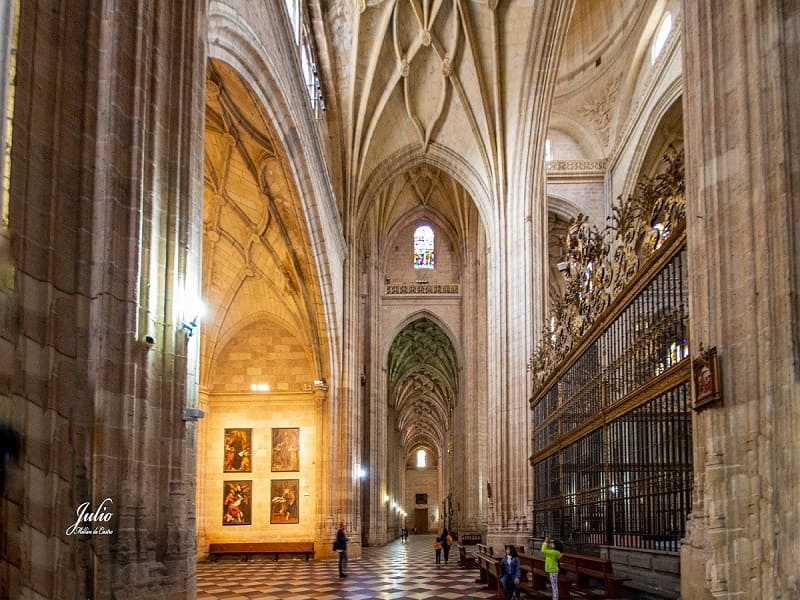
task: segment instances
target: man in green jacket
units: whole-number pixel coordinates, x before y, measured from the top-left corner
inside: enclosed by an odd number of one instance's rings
[[[545,571],[549,574],[552,592],[552,600],[558,600],[559,596],[558,591],[558,577],[559,567],[558,562],[562,557],[562,553],[554,548],[554,541],[547,535],[541,548],[541,552],[545,558]]]

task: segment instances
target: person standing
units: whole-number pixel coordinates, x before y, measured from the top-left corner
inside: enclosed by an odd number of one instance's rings
[[[501,562],[501,582],[504,592],[505,599],[508,600],[513,596],[518,599],[520,595],[520,588],[519,588],[521,573],[521,569],[516,547],[512,545],[506,545],[506,554]]]
[[[401,532],[401,542],[405,544],[406,543],[408,542],[408,530],[404,525]]]
[[[450,548],[453,541],[452,537],[449,533],[447,527],[444,527],[441,536],[441,540],[442,546],[444,553],[445,564],[447,564],[449,559]]]
[[[555,542],[547,535],[541,548],[541,552],[545,558],[545,570],[549,575],[552,591],[552,600],[558,600],[559,596],[558,587],[558,577],[559,567],[558,562],[563,556],[561,552],[555,549]]]
[[[338,564],[339,576],[341,578],[348,577],[344,569],[347,562],[347,543],[349,539],[346,535],[344,522],[340,522],[336,536],[335,549],[339,556]]]
[[[441,536],[437,535],[434,540],[433,545],[435,552],[435,562],[438,566],[441,562],[442,542]]]

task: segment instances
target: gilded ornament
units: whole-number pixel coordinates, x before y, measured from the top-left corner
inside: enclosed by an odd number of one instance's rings
[[[612,213],[603,229],[588,225],[588,217],[580,213],[571,223],[565,236],[566,258],[564,294],[553,303],[547,326],[542,329],[541,339],[528,364],[535,388],[539,388],[546,382],[579,340],[650,257],[659,250],[670,234],[685,225],[685,205],[684,158],[682,153],[672,151],[664,157],[666,170],[653,179],[643,178],[633,195],[625,199],[620,197],[612,209]],[[653,336],[661,330],[654,328]]]

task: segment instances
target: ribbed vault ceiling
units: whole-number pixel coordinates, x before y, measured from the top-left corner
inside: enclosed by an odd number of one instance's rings
[[[439,326],[428,318],[421,318],[406,326],[396,337],[391,346],[388,359],[388,401],[395,409],[403,447],[408,451],[420,446],[443,449],[452,414],[458,398],[458,363],[455,350],[449,338]]]
[[[328,124],[340,132],[343,211],[345,222],[372,201],[369,182],[387,172],[399,157],[423,156],[433,164],[438,160],[458,165],[453,171],[474,173],[492,194],[498,195],[495,185],[525,169],[525,161],[538,158],[543,149],[527,150],[538,140],[539,120],[546,122],[550,106],[538,105],[536,97],[553,89],[560,118],[578,138],[576,144],[589,154],[575,158],[598,158],[613,129],[607,105],[620,87],[620,73],[630,69],[631,52],[648,14],[661,3],[615,0],[308,0],[316,44],[320,57]]]
[[[226,342],[234,336],[246,334],[256,319],[280,325],[280,331],[290,331],[298,339],[318,377],[323,376],[326,336],[318,314],[321,296],[304,217],[285,152],[279,144],[263,105],[235,71],[225,63],[211,60],[208,70],[205,139],[203,270],[203,297],[210,310],[204,324],[202,373],[205,378],[212,372],[214,360]]]

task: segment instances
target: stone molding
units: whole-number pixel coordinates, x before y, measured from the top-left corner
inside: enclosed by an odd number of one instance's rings
[[[396,283],[386,284],[385,295],[456,295],[460,294],[460,285],[456,283],[446,284],[441,284],[419,283]]]

